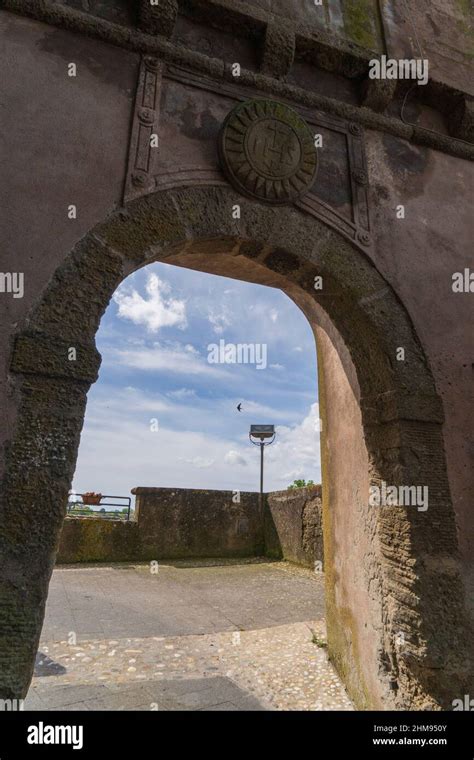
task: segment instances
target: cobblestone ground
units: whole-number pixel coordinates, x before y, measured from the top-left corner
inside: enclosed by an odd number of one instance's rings
[[[57,568],[54,573],[33,682],[24,709],[105,710],[109,709],[180,710],[352,710],[351,702],[326,656],[322,576],[286,563],[256,561],[219,563],[176,563],[160,566],[157,576],[152,574],[148,565]]]

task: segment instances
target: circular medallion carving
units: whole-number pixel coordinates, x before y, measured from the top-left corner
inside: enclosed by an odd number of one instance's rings
[[[358,241],[367,246],[370,245],[370,235],[367,231],[363,231],[363,230],[358,232],[357,237]]]
[[[145,67],[149,70],[153,72],[157,71],[158,67],[158,59],[155,58],[151,56],[147,56],[144,60],[145,64]]]
[[[243,194],[270,203],[278,204],[291,203],[306,193],[313,185],[317,168],[317,153],[314,143],[314,136],[309,126],[294,110],[283,104],[274,101],[258,99],[244,102],[232,110],[224,122],[219,139],[219,150],[222,167],[231,184]]]
[[[361,185],[366,185],[368,184],[368,180],[367,173],[362,169],[355,169],[353,172],[353,177],[356,183],[360,184]]]
[[[146,125],[153,125],[154,119],[154,112],[150,109],[141,107],[143,108],[139,108],[137,113],[140,121]]]
[[[147,179],[147,174],[142,171],[135,171],[132,175],[131,179],[132,179],[133,186],[134,185],[138,187],[143,187],[146,185]]]
[[[362,129],[359,124],[352,122],[350,123],[349,124],[349,130],[352,135],[357,136],[361,136],[362,132]]]

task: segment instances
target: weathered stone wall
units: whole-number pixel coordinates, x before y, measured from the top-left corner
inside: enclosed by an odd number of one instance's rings
[[[418,45],[429,58],[439,80],[460,88],[472,88],[469,66],[472,49],[470,6],[468,0],[408,0],[404,3],[394,0],[328,0],[317,5],[311,0],[161,0],[162,13],[155,11],[158,22],[153,26],[153,13],[145,14],[140,27],[171,36],[173,40],[186,41],[201,52],[216,53],[217,31],[234,34],[234,51],[243,38],[256,49],[253,56],[258,62],[258,48],[262,44],[265,25],[268,20],[285,28],[287,34],[296,33],[296,59],[303,59],[308,56],[309,39],[320,37],[320,44],[328,39],[338,39],[347,44],[397,57],[410,57],[421,54]],[[88,0],[87,4],[80,0],[58,0],[64,5],[77,10],[87,10],[91,15],[114,23],[133,26],[140,18],[140,0]]]
[[[240,493],[240,503],[232,502],[233,493],[228,491],[158,488],[137,488],[132,491],[136,494],[135,519],[128,522],[92,517],[67,517],[63,525],[57,558],[58,564],[98,561],[110,562],[209,557],[270,556],[309,566],[323,559],[321,512],[321,487],[307,488],[264,494],[264,510],[260,509],[258,493]]]
[[[85,562],[110,562],[139,561],[141,557],[138,523],[132,520],[128,522],[120,520],[104,519],[96,517],[68,517],[64,522],[61,534],[57,558],[57,564],[71,564]]]
[[[264,544],[262,517],[259,506],[258,494],[240,492],[240,503],[233,503],[233,491],[173,489],[167,488],[136,488],[131,491],[136,495],[135,511],[138,522],[141,555],[144,559],[200,557],[233,557],[263,554]]]
[[[306,566],[315,567],[315,563],[320,562],[322,571],[323,565],[323,545],[321,486],[292,489],[266,494],[264,517],[265,549],[266,556],[280,558]]]
[[[3,418],[0,427],[0,476],[4,466],[4,450],[15,426],[16,406],[11,385],[7,380],[13,334],[27,319],[28,313],[73,245],[121,202],[128,147],[128,135],[140,55],[70,32],[1,11],[0,22],[5,54],[3,91],[6,102],[4,134],[8,137],[8,159],[4,165],[4,181],[0,189],[0,201],[8,222],[2,228],[2,271],[25,271],[25,296],[21,299],[2,297],[0,328],[0,395]],[[469,458],[470,416],[466,411],[472,391],[469,337],[463,326],[469,294],[452,294],[450,287],[452,273],[469,266],[468,247],[473,228],[465,200],[472,186],[470,162],[406,142],[411,130],[398,123],[400,137],[390,136],[388,123],[380,124],[384,132],[366,131],[372,226],[377,241],[374,250],[367,252],[388,282],[392,283],[408,311],[431,364],[437,388],[446,408],[445,446],[462,556],[467,569],[472,571],[474,552],[474,512],[470,507],[472,480]],[[195,155],[203,165],[212,153],[216,135],[230,102],[221,109],[219,96],[210,95],[206,99],[186,88],[186,113],[174,94],[165,119],[162,154],[170,156],[170,162],[191,165]],[[343,188],[335,166],[329,164],[327,179],[319,189],[326,201],[331,188]],[[72,51],[80,73],[72,84],[64,73]],[[425,245],[429,245],[429,263],[438,278],[426,278]],[[396,220],[394,208],[403,201],[407,216],[402,223]],[[67,219],[68,198],[78,207],[78,219]],[[351,99],[342,80],[339,88],[330,87],[347,101]],[[49,145],[55,145],[55,161],[49,160]],[[453,24],[461,23],[455,12]],[[36,256],[31,257],[32,240]],[[25,115],[18,121],[17,110]],[[301,71],[297,81],[305,80]]]
[[[284,0],[168,0],[160,4],[158,22],[128,14],[129,2],[89,2],[90,14],[76,12],[86,4],[6,0],[1,7],[33,18],[0,11],[4,149],[1,186],[3,271],[25,272],[25,298],[2,294],[0,328],[1,388],[0,475],[5,474],[1,506],[0,634],[2,638],[0,697],[23,696],[31,677],[49,580],[76,456],[87,388],[98,372],[92,337],[113,290],[135,267],[171,254],[169,248],[195,245],[195,268],[248,279],[252,256],[265,274],[260,282],[280,287],[304,307],[290,276],[309,292],[312,275],[324,272],[326,287],[305,310],[318,336],[323,404],[323,504],[328,516],[325,543],[330,651],[359,704],[412,706],[449,705],[452,697],[473,691],[465,676],[467,657],[457,561],[459,544],[467,578],[474,568],[474,518],[470,456],[472,361],[467,322],[472,293],[452,293],[452,274],[471,266],[472,215],[466,201],[472,190],[473,107],[466,49],[468,32],[463,2],[378,3],[388,55],[418,55],[418,37],[432,64],[430,85],[415,89],[402,119],[403,87],[363,93],[371,42],[364,36],[371,27],[376,46],[382,39],[370,13],[365,29],[358,28],[352,1],[344,4],[343,34],[334,34],[339,2],[328,3],[332,16],[319,33],[308,16],[295,25],[278,23],[288,7]],[[216,141],[222,121],[238,99],[258,97],[282,100],[322,126],[325,142],[312,205],[271,210],[232,193],[218,165]],[[405,483],[429,483],[432,499],[428,513],[381,513],[367,508],[367,487],[372,478]],[[149,166],[133,138],[154,117],[161,142],[158,162],[146,178],[133,163]],[[355,137],[366,146],[367,168],[351,174],[345,148]],[[141,72],[154,99],[151,109],[134,108]],[[74,369],[65,360],[68,340],[85,352]],[[231,203],[242,205],[242,223],[229,223]],[[71,254],[76,243],[107,217],[104,233],[98,228]],[[398,633],[406,633],[408,652],[395,650]],[[235,59],[244,67],[237,83],[230,68]],[[187,246],[181,259],[169,262],[194,266]],[[395,359],[396,347],[408,347],[405,363]],[[78,77],[66,76],[69,61],[77,63]],[[77,219],[68,219],[68,204],[77,205]],[[355,211],[359,225],[348,243]],[[405,219],[397,219],[397,205],[404,205]],[[142,204],[128,201],[148,193]],[[359,198],[356,209],[346,199]],[[159,193],[177,187],[170,197]]]

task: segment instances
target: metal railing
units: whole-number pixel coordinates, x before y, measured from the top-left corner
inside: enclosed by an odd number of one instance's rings
[[[120,519],[130,521],[131,505],[131,497],[127,496],[123,496],[101,495],[99,502],[88,503],[87,498],[88,494],[74,493],[69,494],[67,506],[67,514],[70,515],[98,517],[102,519]],[[71,501],[70,496],[81,497],[82,501]],[[121,511],[115,510],[108,510],[107,507],[122,507]],[[116,500],[113,502],[107,502],[103,500]]]

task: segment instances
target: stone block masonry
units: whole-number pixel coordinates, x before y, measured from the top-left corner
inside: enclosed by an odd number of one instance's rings
[[[472,381],[468,293],[451,287],[470,264],[471,216],[466,205],[472,186],[472,60],[466,4],[404,4],[388,1],[330,2],[340,13],[327,18],[323,7],[286,0],[163,0],[152,14],[142,13],[146,1],[4,0],[0,10],[4,136],[7,143],[2,204],[8,209],[2,237],[2,268],[13,282],[0,296],[0,356],[5,382],[1,383],[0,486],[0,698],[23,698],[31,680],[49,584],[77,456],[88,390],[97,377],[100,361],[94,340],[100,320],[116,288],[131,272],[148,263],[160,262],[279,288],[301,308],[316,336],[321,427],[327,637],[329,655],[359,709],[452,709],[454,701],[474,692],[473,603],[465,600],[473,573],[474,543],[470,449],[472,418],[468,412]],[[275,129],[289,135],[281,116],[290,109],[312,129],[319,168],[313,187],[292,203],[277,205],[289,180],[275,169],[265,202],[254,197],[226,169],[219,142],[227,118],[239,103],[263,99]],[[168,521],[149,551],[169,553],[174,540],[191,555],[206,537],[206,552],[252,553],[272,523],[281,532],[273,548],[294,554],[307,530],[293,529],[278,498],[255,534],[235,518],[235,503],[226,496],[224,515],[197,506],[181,523],[170,519],[186,512],[184,506],[160,507]],[[115,552],[126,560],[142,553],[140,519],[132,526],[76,521],[69,551],[81,545],[80,561]],[[368,77],[372,59],[384,55],[394,60],[428,58],[431,80],[406,96],[403,80],[394,87]],[[400,487],[422,485],[431,494],[428,512],[367,504],[369,488],[382,482]],[[253,152],[251,168],[261,180],[263,155]],[[291,152],[285,156],[290,174],[299,168]],[[24,274],[24,287],[14,288],[13,273]],[[190,516],[196,518],[187,535],[182,527]],[[159,137],[159,151],[152,150],[151,133]],[[272,145],[268,133],[257,144]]]
[[[265,494],[263,509],[259,505],[258,493],[209,490],[161,488],[136,488],[131,492],[136,496],[135,517],[133,521],[108,520],[97,517],[68,517],[63,526],[57,559],[58,563],[142,561],[158,559],[219,558],[258,556],[266,555],[309,566],[322,559],[321,486]]]
[[[265,552],[267,556],[284,559],[305,566],[323,569],[323,543],[321,486],[298,488],[266,494],[264,520]]]
[[[136,488],[132,490],[136,497],[135,509],[138,523],[142,559],[167,558],[232,557],[263,554],[264,545],[263,522],[259,506],[258,494],[228,491],[157,488]]]

